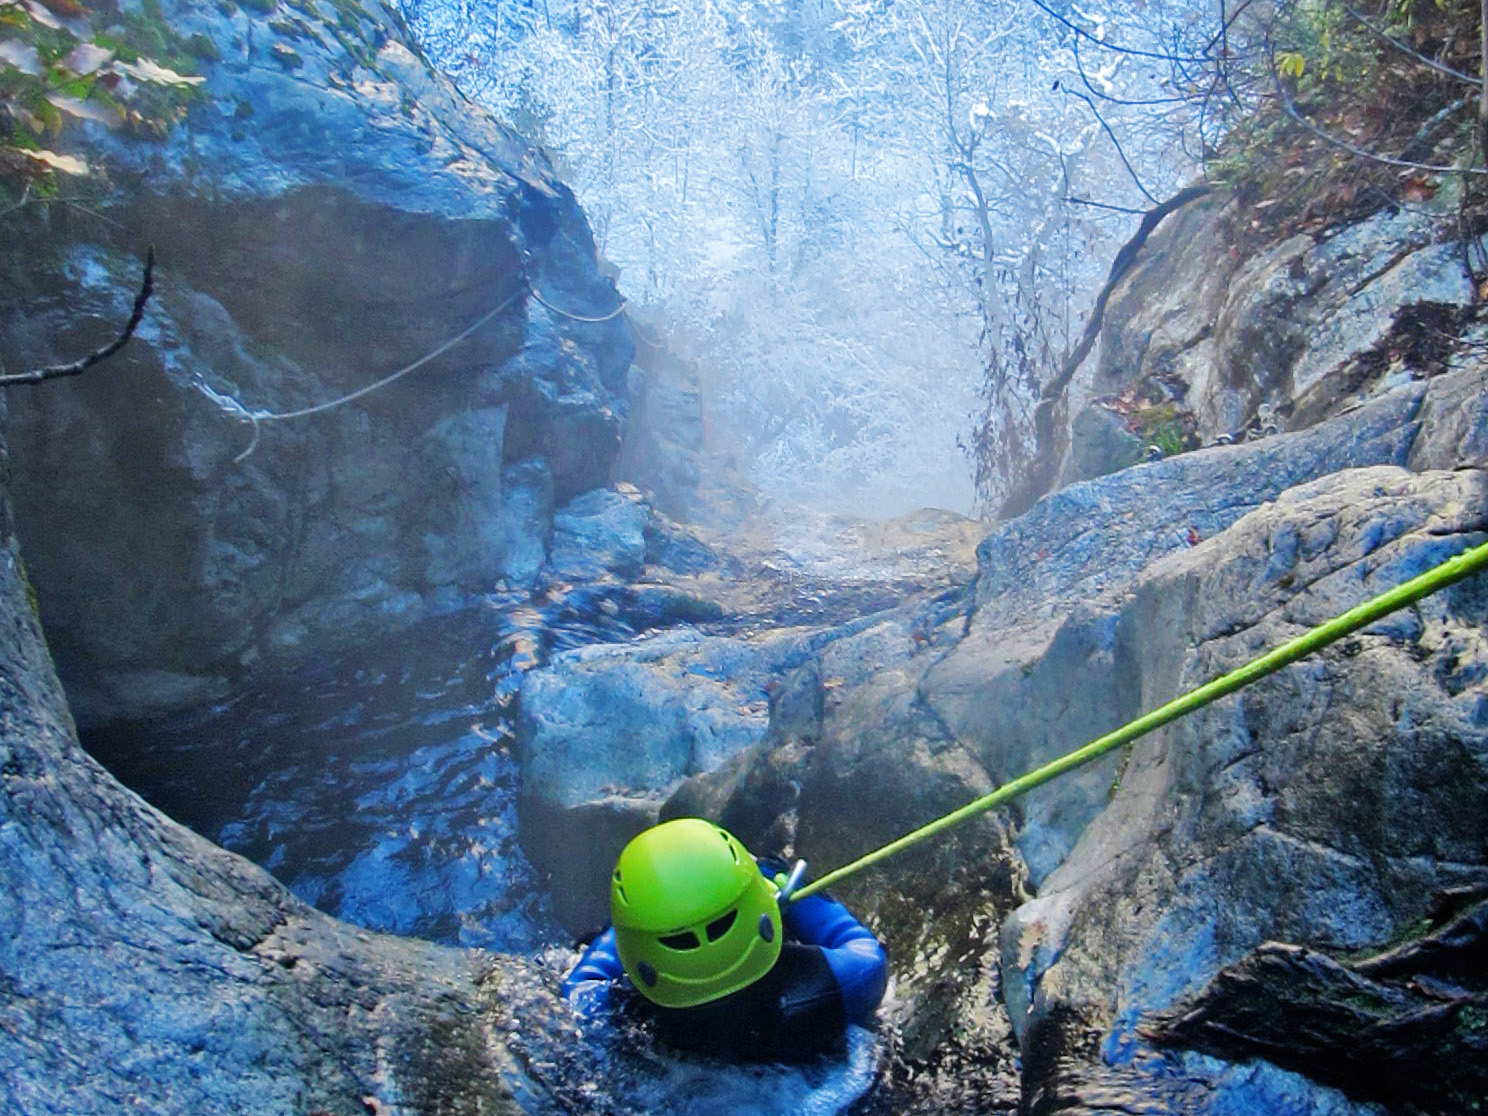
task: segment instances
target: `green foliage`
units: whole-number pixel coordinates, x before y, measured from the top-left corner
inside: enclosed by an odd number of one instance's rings
[[[19,554],[12,551],[15,563],[15,569],[22,586],[29,607],[34,619],[40,624],[39,597],[26,567]]]
[[[1267,48],[1251,58],[1249,79],[1260,96],[1252,110],[1240,117],[1205,163],[1210,181],[1236,191],[1243,206],[1237,235],[1285,236],[1359,218],[1385,205],[1428,201],[1442,183],[1410,165],[1465,166],[1474,153],[1474,98],[1464,97],[1461,83],[1424,63],[1417,54],[1467,73],[1477,71],[1479,4],[1474,0],[1383,0],[1361,11],[1349,0],[1304,0],[1280,8],[1266,35]],[[1402,44],[1395,47],[1377,31]]]
[[[165,136],[199,97],[202,78],[194,74],[200,60],[216,59],[216,46],[203,35],[186,41],[168,25],[158,0],[145,0],[139,10],[121,11],[110,2],[70,12],[65,22],[44,7],[13,4],[0,7],[0,40],[6,44],[6,60],[0,63],[0,182],[23,192],[27,184],[44,198],[55,191],[57,175],[83,176],[91,172],[83,160],[53,151],[51,143],[74,118],[149,135]]]

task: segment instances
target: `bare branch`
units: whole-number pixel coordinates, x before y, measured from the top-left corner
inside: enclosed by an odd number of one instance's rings
[[[1438,62],[1416,51],[1393,37],[1352,8],[1345,8],[1346,13],[1379,38],[1432,69],[1445,75],[1464,82],[1475,87],[1480,87],[1482,83],[1481,79],[1462,72]]]
[[[1084,63],[1079,51],[1079,38],[1075,39],[1073,50],[1076,67],[1082,82],[1091,95],[1102,101],[1124,106],[1147,106],[1165,104],[1185,103],[1189,98],[1179,96],[1175,96],[1147,99],[1131,100],[1114,97],[1095,88],[1085,70]]]
[[[1090,97],[1077,91],[1069,91],[1070,95],[1083,99],[1111,141],[1128,173],[1140,192],[1155,205],[1159,204],[1157,200],[1144,185],[1129,161],[1116,135],[1099,111]]]
[[[1173,62],[1185,61],[1198,64],[1205,63],[1210,59],[1198,56],[1179,56],[1172,53],[1158,53],[1120,46],[1106,42],[1052,9],[1040,0],[1029,0],[1037,7],[1058,22],[1072,30],[1078,35],[1095,43],[1104,49],[1117,53],[1138,57]]]
[[[1104,210],[1133,215],[1144,215],[1147,211],[1145,210],[1111,204],[1073,196],[1066,196],[1063,200],[1068,203],[1082,205]]]
[[[1117,284],[1129,273],[1145,243],[1161,221],[1172,212],[1213,192],[1208,185],[1197,185],[1183,189],[1145,214],[1137,233],[1117,253],[1106,282],[1098,295],[1080,341],[1056,375],[1044,387],[1033,413],[1035,448],[1032,460],[1045,462],[1042,469],[1035,468],[999,507],[998,518],[1007,519],[1027,510],[1053,484],[1052,463],[1048,452],[1056,436],[1055,414],[1075,373],[1089,354],[1099,334],[1107,304]]]
[[[1305,129],[1326,142],[1357,157],[1385,165],[1435,174],[1457,174],[1488,175],[1488,169],[1469,166],[1461,167],[1425,164],[1378,154],[1338,138],[1315,125],[1302,114],[1286,91],[1277,68],[1273,51],[1268,59],[1275,89],[1287,114]]]
[[[6,376],[0,376],[0,387],[39,383],[48,380],[77,375],[115,354],[128,342],[142,319],[146,305],[153,291],[154,250],[152,245],[148,251],[141,289],[135,299],[131,315],[121,334],[110,344],[73,363],[48,367]]]

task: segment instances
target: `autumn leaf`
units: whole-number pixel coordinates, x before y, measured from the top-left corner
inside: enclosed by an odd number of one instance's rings
[[[1403,200],[1416,203],[1428,201],[1436,194],[1440,185],[1421,175],[1415,175],[1408,178],[1402,183],[1401,194]]]
[[[76,0],[39,0],[40,4],[62,18],[75,18],[86,14],[84,7]]]

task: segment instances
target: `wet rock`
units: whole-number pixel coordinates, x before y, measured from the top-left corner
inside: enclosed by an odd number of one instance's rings
[[[530,588],[535,584],[547,559],[547,548],[552,519],[552,476],[546,460],[537,458],[515,463],[505,469],[502,481],[504,495],[499,526],[502,536],[502,557],[500,567],[503,577],[513,585]]]
[[[872,612],[923,585],[938,586],[969,566],[974,536],[971,522],[947,513],[926,513],[887,524],[863,524],[840,517],[799,517],[784,534],[776,523],[758,524],[723,536],[711,528],[683,527],[649,511],[632,493],[604,492],[587,495],[568,530],[589,539],[601,581],[548,590],[543,608],[553,628],[539,638],[549,649],[522,677],[516,735],[523,770],[522,845],[552,884],[558,917],[576,934],[593,928],[605,918],[609,873],[625,839],[656,819],[660,802],[688,777],[720,768],[761,741],[785,679],[816,662],[819,650],[832,644],[828,689],[865,679],[853,634],[908,658],[922,650],[961,596],[942,593],[892,624],[879,624]],[[644,580],[618,585],[614,575],[634,569],[636,526],[648,520],[645,553],[661,561],[645,568]],[[770,548],[762,553],[748,548],[763,537]],[[559,629],[571,622],[575,639]]]
[[[810,641],[790,634],[757,645],[682,629],[632,645],[598,646],[559,654],[523,678],[518,736],[523,774],[523,846],[540,871],[552,877],[555,912],[576,934],[603,923],[608,903],[607,879],[620,849],[629,837],[654,821],[663,795],[690,774],[712,769],[762,738],[767,722],[766,686],[772,677],[807,655]]]
[[[0,875],[0,1107],[9,1112],[117,1113],[123,1103],[161,1112],[386,1113],[516,1113],[517,1071],[490,1023],[502,967],[487,957],[357,931],[312,911],[260,870],[170,821],[113,781],[80,747],[27,596],[7,502],[0,494],[0,722],[6,726],[0,744]]]
[[[1472,1113],[1488,1092],[1488,906],[1482,903],[1416,940],[1364,961],[1349,962],[1303,947],[1270,942],[1220,972],[1197,996],[1142,1023],[1141,1035],[1163,1048],[1188,1048],[1235,1062],[1261,1058],[1331,1085],[1357,1100],[1383,1103],[1400,1112]]]
[[[932,1111],[977,1093],[989,1111],[1021,1104],[1027,1112],[1376,1112],[1297,1066],[1159,1049],[1141,1035],[1140,1020],[1193,996],[1215,974],[1272,936],[1317,950],[1377,947],[1420,918],[1436,890],[1486,880],[1479,773],[1483,593],[1474,583],[1460,586],[1087,769],[835,887],[889,942],[897,986],[884,1011],[896,1038],[872,1111]],[[1480,540],[1488,522],[1488,484],[1477,471],[1407,473],[1406,462],[1451,460],[1473,435],[1481,369],[1401,388],[1310,430],[1184,455],[1064,489],[992,533],[979,548],[979,578],[957,608],[926,611],[929,639],[908,610],[825,644],[774,689],[767,736],[716,771],[687,780],[661,814],[718,816],[747,840],[804,854],[818,871],[845,863]]]
[[[555,580],[573,582],[593,580],[609,573],[625,582],[637,578],[644,567],[646,556],[645,530],[650,514],[647,506],[633,495],[609,489],[595,489],[576,498],[555,512],[547,574]]]
[[[625,318],[586,324],[535,303],[530,288],[570,315],[593,316],[614,310],[619,295],[599,271],[591,235],[573,198],[534,149],[462,97],[410,47],[398,15],[383,6],[280,5],[271,19],[247,7],[167,2],[155,17],[165,41],[193,39],[204,82],[182,125],[160,138],[83,127],[66,129],[56,142],[109,175],[98,218],[76,221],[39,205],[19,210],[0,310],[0,359],[15,369],[73,359],[119,329],[140,282],[136,245],[156,246],[155,296],[134,340],[107,368],[15,397],[8,420],[18,520],[63,681],[77,685],[76,714],[85,727],[151,704],[167,709],[192,687],[141,687],[151,671],[208,685],[345,649],[506,579],[528,585],[549,532],[548,509],[606,482],[621,445],[632,344]],[[253,427],[218,403],[279,414],[307,411],[351,394],[442,347],[480,322],[471,334],[398,381],[338,407]],[[528,461],[548,477],[505,475]]]

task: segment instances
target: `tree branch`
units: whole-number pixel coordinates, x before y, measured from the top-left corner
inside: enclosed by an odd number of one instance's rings
[[[1055,11],[1040,0],[1029,0],[1037,7],[1048,15],[1080,36],[1087,39],[1105,49],[1117,53],[1138,57],[1172,62],[1185,61],[1192,63],[1203,63],[1209,60],[1203,57],[1180,56],[1170,53],[1160,53],[1119,46],[1105,41]]]
[[[1418,52],[1396,39],[1352,8],[1345,8],[1346,13],[1379,38],[1406,54],[1434,70],[1478,88],[1482,83],[1480,79],[1438,62]]]
[[[1030,473],[1012,491],[999,508],[998,517],[1005,520],[1025,511],[1052,486],[1056,459],[1056,409],[1062,400],[1075,373],[1091,351],[1099,334],[1107,304],[1117,284],[1130,272],[1140,251],[1159,223],[1172,212],[1213,192],[1209,185],[1196,185],[1184,189],[1146,213],[1137,232],[1115,256],[1106,282],[1099,294],[1079,343],[1064,363],[1058,374],[1045,385],[1033,414],[1035,448]]]
[[[141,288],[135,299],[131,315],[121,334],[110,344],[77,361],[64,365],[52,366],[12,375],[0,376],[0,388],[26,384],[34,384],[49,380],[77,375],[115,354],[128,342],[142,319],[145,307],[153,291],[153,277],[154,255],[153,245],[148,251],[144,274]]]
[[[1089,199],[1068,195],[1063,200],[1069,204],[1077,204],[1114,212],[1133,215],[1144,215],[1149,211],[1140,209],[1100,202]]]
[[[1294,121],[1319,138],[1359,158],[1390,166],[1436,174],[1488,175],[1487,169],[1469,166],[1459,167],[1424,164],[1374,153],[1331,135],[1304,117],[1284,88],[1273,54],[1270,63],[1274,86],[1285,111]]]
[[[1077,97],[1085,102],[1112,143],[1123,165],[1134,183],[1143,196],[1155,205],[1159,204],[1157,200],[1145,186],[1131,164],[1114,132],[1096,107],[1093,100],[1085,94],[1069,89],[1070,95]]]

